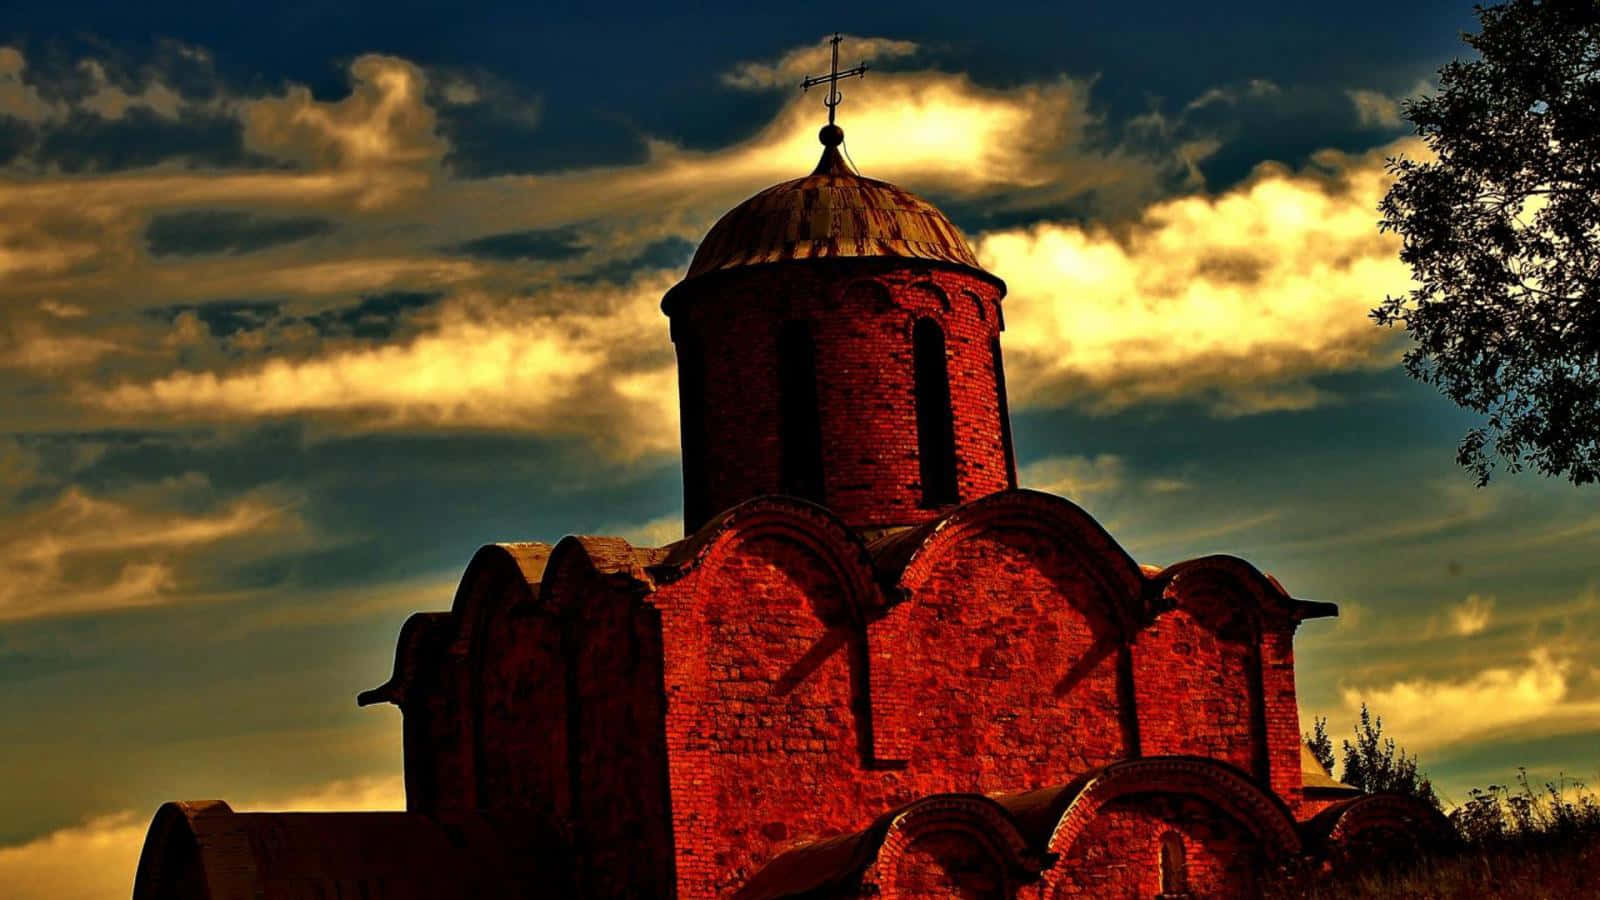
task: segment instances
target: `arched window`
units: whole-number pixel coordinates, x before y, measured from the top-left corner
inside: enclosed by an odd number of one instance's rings
[[[914,325],[914,384],[920,470],[924,508],[959,503],[953,422],[944,335],[939,325],[929,318],[921,318]]]
[[[681,436],[684,504],[686,531],[692,532],[709,519],[711,512],[708,508],[707,462],[708,441],[705,410],[706,378],[703,341],[696,335],[677,335]]]
[[[780,329],[778,353],[780,421],[780,489],[782,493],[821,503],[824,499],[820,425],[816,380],[815,348],[809,323],[802,321],[787,321]]]
[[[1017,487],[1016,469],[1005,378],[1000,342],[997,336],[991,340],[991,352],[995,386],[997,397],[997,406],[1004,459],[1009,487],[1013,489]]]
[[[1188,896],[1187,868],[1184,844],[1181,835],[1174,831],[1167,831],[1160,836],[1160,874],[1161,896],[1174,898]]]

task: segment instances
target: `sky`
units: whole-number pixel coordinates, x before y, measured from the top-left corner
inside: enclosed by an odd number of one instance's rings
[[[1503,472],[1482,489],[1454,463],[1455,443],[1475,421],[1398,369],[1405,336],[1374,327],[1366,312],[1410,283],[1393,238],[1375,228],[1388,156],[1425,154],[1400,117],[1399,100],[1428,91],[1474,21],[1468,3],[875,4],[867,8],[607,5],[604,14],[553,5],[57,3],[21,4],[0,19],[0,505],[0,882],[33,897],[126,897],[144,828],[162,800],[220,798],[247,809],[400,807],[400,716],[392,707],[356,708],[354,695],[387,679],[399,626],[412,610],[447,609],[462,567],[482,543],[604,532],[654,546],[681,537],[674,358],[659,303],[716,217],[748,194],[811,170],[825,110],[797,81],[826,67],[826,34],[844,31],[843,58],[871,70],[846,86],[838,116],[859,169],[927,196],[968,234],[983,265],[1007,281],[1004,340],[1021,482],[1079,502],[1141,562],[1162,565],[1217,551],[1249,558],[1298,597],[1338,603],[1340,618],[1305,623],[1296,644],[1303,726],[1324,715],[1338,741],[1365,701],[1454,802],[1472,787],[1529,775],[1600,781],[1600,510],[1594,488]]]

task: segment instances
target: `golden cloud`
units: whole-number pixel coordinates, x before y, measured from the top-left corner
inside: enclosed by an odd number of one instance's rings
[[[134,497],[118,501],[92,496],[73,486],[48,505],[0,522],[0,621],[157,605],[169,602],[179,585],[175,560],[186,551],[240,537],[296,529],[297,521],[289,511],[254,497],[243,498],[209,515],[161,511],[151,497]],[[195,488],[181,479],[153,487],[156,493]]]
[[[1419,144],[1404,140],[1357,157],[1325,150],[1310,168],[1296,172],[1275,164],[1263,164],[1246,182],[1217,196],[1195,195],[1160,201],[1122,228],[1047,223],[977,236],[977,250],[984,265],[1008,281],[1006,346],[1009,384],[1022,404],[1037,406],[1074,405],[1103,412],[1145,402],[1204,396],[1221,415],[1311,407],[1325,399],[1303,379],[1326,373],[1387,367],[1398,359],[1392,334],[1373,327],[1366,312],[1386,294],[1410,284],[1409,270],[1397,259],[1398,240],[1376,231],[1376,204],[1389,183],[1382,164],[1387,155],[1419,152]]]
[[[436,427],[528,431],[550,436],[588,436],[624,459],[673,450],[677,439],[675,379],[667,334],[657,305],[670,280],[658,275],[621,288],[567,289],[560,298],[542,297],[538,305],[507,297],[463,296],[446,304],[435,327],[397,344],[340,346],[304,359],[277,358],[232,370],[174,373],[160,378],[86,392],[79,399],[111,413],[186,421],[218,421],[303,415],[343,420],[359,428]]]
[[[1549,647],[1536,647],[1521,666],[1492,666],[1462,677],[1450,679],[1409,678],[1378,686],[1341,688],[1340,696],[1345,712],[1354,715],[1364,703],[1383,719],[1384,733],[1412,751],[1430,751],[1514,731],[1522,737],[1541,736],[1591,728],[1600,708],[1600,699],[1578,696],[1573,686],[1580,674],[1572,661]]]

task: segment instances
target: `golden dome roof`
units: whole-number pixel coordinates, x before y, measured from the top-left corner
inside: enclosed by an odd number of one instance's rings
[[[997,281],[982,269],[965,237],[937,208],[913,194],[891,184],[859,175],[845,161],[837,148],[843,132],[830,125],[821,134],[826,148],[815,170],[808,176],[771,186],[734,207],[710,229],[691,262],[685,281],[715,272],[783,261],[825,258],[897,258],[928,261],[966,267]]]

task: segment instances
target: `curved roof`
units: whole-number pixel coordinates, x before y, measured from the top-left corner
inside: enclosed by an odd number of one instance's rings
[[[771,186],[734,207],[712,227],[695,253],[684,282],[712,273],[774,262],[820,258],[901,258],[941,263],[968,268],[1002,285],[997,278],[983,270],[966,238],[936,207],[911,193],[889,183],[861,176],[846,163],[837,146],[829,143],[812,175]]]

